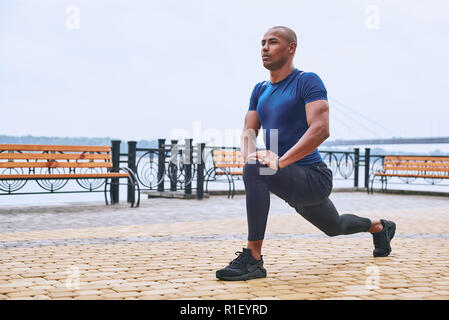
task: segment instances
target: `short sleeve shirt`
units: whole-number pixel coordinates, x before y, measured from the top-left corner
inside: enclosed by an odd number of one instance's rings
[[[254,88],[250,100],[249,110],[257,111],[258,117],[264,131],[264,140],[266,148],[281,156],[287,152],[304,134],[308,128],[305,107],[306,104],[317,100],[327,100],[327,91],[322,81],[318,75],[312,72],[304,72],[296,69],[284,79],[273,84],[269,81],[259,82]],[[312,153],[294,163],[297,165],[311,165],[322,160],[317,148]],[[278,140],[276,148],[276,139]]]

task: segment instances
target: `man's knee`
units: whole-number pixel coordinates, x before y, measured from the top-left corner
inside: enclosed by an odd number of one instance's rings
[[[326,235],[330,237],[334,237],[343,234],[342,229],[341,220],[338,218],[337,222],[333,219],[326,222],[325,220],[321,219],[316,220],[321,210],[327,210],[328,208],[322,204],[317,206],[310,206],[302,207],[296,206],[297,213],[299,213],[316,227]],[[327,204],[330,202],[326,200]],[[303,209],[300,211],[297,209]]]
[[[338,222],[334,224],[331,224],[327,225],[323,231],[327,236],[332,237],[333,237],[344,234],[344,230],[342,224],[342,222],[340,218],[338,218]]]

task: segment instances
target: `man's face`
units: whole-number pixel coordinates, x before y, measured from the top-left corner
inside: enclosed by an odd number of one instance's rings
[[[269,30],[264,36],[261,42],[262,47],[261,51],[262,59],[264,67],[270,70],[275,70],[279,69],[288,62],[290,58],[294,53],[294,43],[289,43],[283,36],[282,31],[278,30]]]

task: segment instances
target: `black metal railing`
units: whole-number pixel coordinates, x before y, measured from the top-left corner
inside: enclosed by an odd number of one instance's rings
[[[120,155],[119,163],[123,163],[136,174],[142,190],[153,191],[176,191],[183,190],[185,194],[191,194],[195,189],[198,199],[203,199],[205,184],[207,189],[208,178],[215,169],[212,156],[212,150],[240,151],[239,147],[213,146],[207,146],[203,143],[193,144],[193,139],[186,139],[182,145],[175,139],[166,144],[166,139],[158,139],[158,148],[138,148],[136,141],[128,141],[128,153]],[[355,148],[351,151],[343,151],[323,150],[319,151],[323,161],[332,171],[334,181],[352,181],[353,187],[369,190],[371,180],[375,172],[382,169],[384,163],[385,155],[373,155],[370,148],[364,148],[363,152],[359,148]],[[112,148],[114,168],[117,158],[115,154],[120,145],[113,141]],[[400,183],[411,183],[414,178],[402,178]],[[129,187],[128,192],[128,201],[132,201],[134,195]],[[235,175],[232,180],[240,180],[243,176]],[[427,182],[433,184],[440,183],[435,179]]]
[[[166,143],[166,139],[158,139],[158,148],[138,148],[136,141],[128,141],[128,153],[120,153],[121,159],[118,163],[125,163],[136,175],[142,191],[176,191],[183,190],[185,194],[191,194],[195,189],[197,199],[202,199],[204,196],[204,157],[200,157],[204,154],[205,143],[199,143],[193,146],[193,139],[185,139],[184,144],[180,144],[177,140],[171,140],[170,143]],[[134,195],[128,190],[128,201],[132,201]]]
[[[346,180],[353,179],[354,183],[353,184],[354,188],[359,188],[360,174],[363,173],[363,188],[368,189],[374,173],[382,169],[384,163],[385,155],[373,155],[370,148],[366,148],[362,154],[359,148],[354,148],[354,151],[320,151],[324,162],[330,167],[334,175],[334,180]]]
[[[142,191],[181,191],[189,195],[195,192],[197,199],[202,199],[210,177],[215,169],[211,150],[241,151],[239,147],[207,146],[203,143],[193,143],[193,139],[186,139],[182,141],[174,140],[158,139],[158,147],[150,148],[142,148],[138,146],[136,141],[127,141],[127,153],[121,153],[121,140],[111,140],[111,150],[112,172],[118,172],[125,167],[135,174]],[[332,171],[334,180],[351,181],[354,188],[359,188],[359,183],[363,183],[362,188],[369,189],[375,173],[383,168],[386,155],[379,154],[373,155],[370,148],[359,149],[355,148],[350,151],[319,150],[322,159]],[[119,203],[120,184],[117,178],[112,178],[109,192],[112,203]],[[15,181],[10,180],[0,185],[0,191],[11,194],[22,188],[24,183],[16,186]],[[387,177],[390,183],[412,184],[421,185],[415,182],[416,178],[410,177]],[[96,192],[104,181],[97,182],[89,180],[86,184],[76,181],[89,192]],[[444,179],[434,178],[426,178],[422,185],[441,185]],[[135,196],[131,183],[128,182],[127,191],[127,201],[133,204]],[[39,184],[42,189],[53,193],[60,190],[61,186],[54,184],[49,187]],[[232,175],[232,184],[237,180],[241,180],[243,175]]]
[[[366,148],[362,155],[359,148],[355,148],[354,151],[320,151],[320,154],[323,160],[332,171],[334,180],[344,180],[349,181],[353,180],[353,186],[358,189],[359,185],[360,169],[364,168],[363,183],[364,188],[368,188],[369,182],[375,167],[377,170],[378,158],[383,159],[384,156],[370,156],[370,148]],[[240,148],[236,147],[212,146],[206,146],[206,154],[205,158],[206,166],[206,176],[210,176],[214,169],[213,165],[212,154],[212,150],[235,151],[240,151]],[[236,175],[232,177],[237,180],[241,179],[242,176]]]

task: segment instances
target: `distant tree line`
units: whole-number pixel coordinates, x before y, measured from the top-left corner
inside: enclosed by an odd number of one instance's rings
[[[0,144],[32,144],[55,145],[80,145],[103,146],[111,146],[111,140],[119,140],[121,139],[106,137],[96,137],[92,138],[86,137],[38,137],[30,135],[22,136],[14,136],[0,135]],[[444,152],[438,149],[432,151],[415,153],[402,151],[386,151],[384,148],[376,147],[371,149],[371,155],[378,155],[388,154],[393,155],[436,155],[434,156],[443,155],[449,155],[449,152]],[[157,140],[139,140],[136,145],[140,148],[157,148],[158,145]],[[348,147],[346,148],[330,146],[328,147],[324,146],[320,147],[320,151],[353,151],[354,147]],[[127,153],[127,141],[122,140],[121,147],[121,153]],[[360,148],[360,152],[364,153],[364,148]],[[168,139],[166,143],[170,143]]]
[[[40,136],[38,137],[29,135],[25,136],[14,136],[0,135],[0,144],[31,144],[54,145],[67,145],[110,146],[111,144],[111,140],[121,140],[121,139],[112,138],[108,137],[97,137],[93,138],[85,137],[44,137]],[[137,146],[144,148],[157,148],[157,141],[155,140],[147,141],[149,140],[139,140]],[[127,141],[122,140],[121,148],[121,152],[127,152]]]

